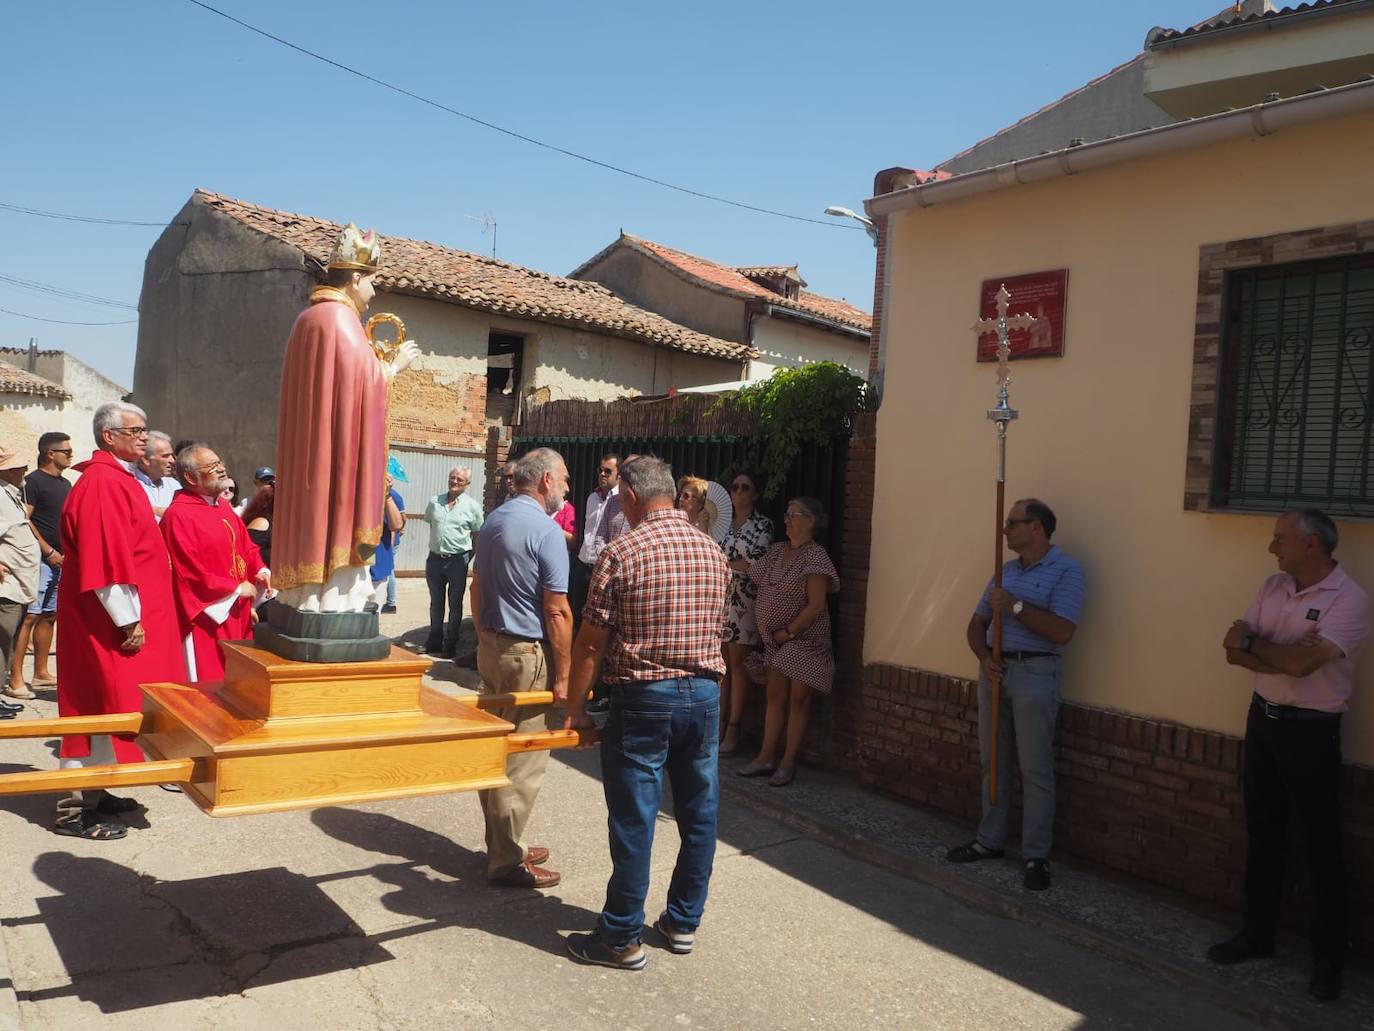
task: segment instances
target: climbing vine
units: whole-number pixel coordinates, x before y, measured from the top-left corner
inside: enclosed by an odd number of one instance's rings
[[[763,496],[772,499],[783,491],[793,464],[806,448],[828,446],[836,434],[848,428],[853,415],[871,409],[873,397],[864,380],[836,362],[818,362],[791,369],[778,369],[767,380],[743,387],[732,394],[723,396],[710,410],[731,406],[754,415],[758,423],[753,443],[755,461],[765,481]]]

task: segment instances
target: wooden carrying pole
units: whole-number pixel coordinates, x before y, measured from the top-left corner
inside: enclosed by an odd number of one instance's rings
[[[986,412],[987,418],[995,423],[997,448],[996,465],[996,516],[993,581],[995,588],[1002,588],[1003,545],[1005,510],[1005,482],[1007,430],[1009,422],[1018,418],[1018,412],[1009,406],[1009,391],[1010,329],[1030,329],[1038,320],[1028,314],[1007,316],[1010,294],[1003,283],[996,294],[997,318],[979,318],[973,328],[979,336],[993,331],[997,336],[997,404]],[[989,736],[989,773],[988,796],[990,805],[997,804],[998,752],[1001,683],[1000,679],[989,684],[990,711],[979,716],[988,720]],[[992,656],[994,664],[1000,666],[1002,661],[1002,612],[995,604],[992,608]]]

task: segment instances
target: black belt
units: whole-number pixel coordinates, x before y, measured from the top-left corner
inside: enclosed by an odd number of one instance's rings
[[[1255,692],[1252,697],[1252,707],[1267,718],[1283,720],[1339,720],[1341,713],[1321,711],[1302,707],[1276,704],[1268,701]]]
[[[1014,651],[1012,652],[1003,652],[1002,655],[1003,660],[1007,660],[1022,661],[1036,658],[1053,657],[1057,657],[1059,653],[1044,651]]]

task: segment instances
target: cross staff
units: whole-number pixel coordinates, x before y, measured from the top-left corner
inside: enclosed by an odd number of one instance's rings
[[[1008,423],[1020,414],[1009,406],[1010,356],[1009,329],[1031,329],[1037,322],[1038,318],[1025,313],[1009,316],[1007,312],[1011,295],[1003,283],[996,294],[997,318],[979,318],[972,327],[979,336],[989,332],[997,333],[997,404],[986,412],[987,418],[995,423],[997,446],[996,479],[996,512],[994,582],[996,589],[1002,586],[1006,445]],[[994,806],[997,801],[998,749],[998,727],[1000,708],[1000,681],[990,684],[989,743],[989,802]],[[993,606],[992,643],[993,662],[1000,666],[1002,654],[1002,614],[1000,608]]]

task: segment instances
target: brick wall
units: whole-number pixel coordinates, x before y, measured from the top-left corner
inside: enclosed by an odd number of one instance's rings
[[[1067,703],[1061,707],[1056,737],[1057,775],[1056,852],[1095,862],[1239,912],[1241,907],[1246,839],[1240,779],[1243,741],[1234,736]],[[977,735],[977,684],[936,673],[884,665],[866,667],[859,716],[858,780],[873,789],[965,820],[971,833],[980,815],[981,772]],[[1345,772],[1345,844],[1350,878],[1352,921],[1358,945],[1374,949],[1374,769],[1347,764]],[[1285,920],[1301,933],[1309,917],[1301,842],[1294,826],[1285,909]],[[1014,836],[1019,830],[1020,788],[1018,774],[1013,783]],[[837,753],[832,765],[846,766],[847,757]]]
[[[492,426],[487,428],[485,444],[485,487],[483,501],[484,513],[488,514],[504,500],[504,490],[503,467],[507,460],[511,443],[511,429],[505,426]]]
[[[460,375],[452,383],[429,369],[409,369],[399,375],[393,385],[390,402],[389,421],[393,443],[418,447],[473,451],[483,449],[486,439],[486,377],[482,375]]]

